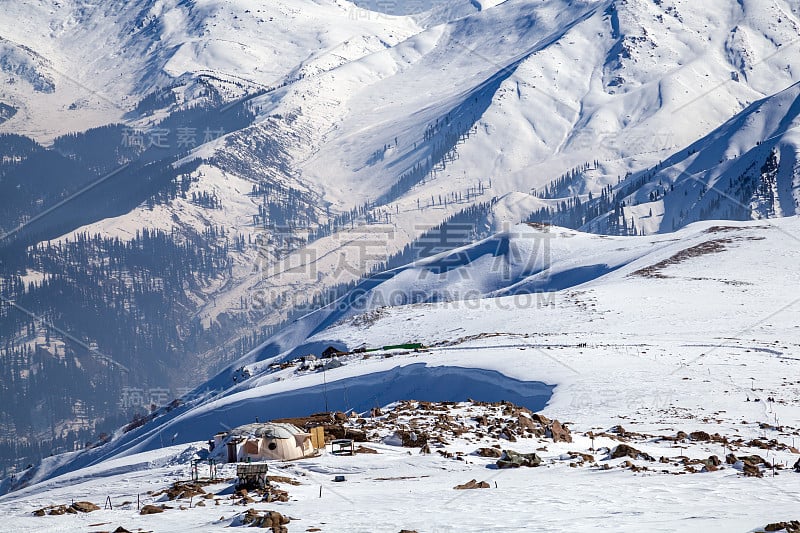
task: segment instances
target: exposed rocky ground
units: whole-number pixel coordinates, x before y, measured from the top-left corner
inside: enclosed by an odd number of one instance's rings
[[[507,402],[491,403],[471,401],[465,402],[430,402],[409,400],[396,403],[382,409],[375,408],[365,417],[335,413],[314,415],[309,423],[316,423],[325,418],[326,435],[419,449],[419,453],[437,453],[443,457],[463,461],[470,456],[495,459],[494,467],[503,468],[566,464],[570,467],[589,467],[602,470],[625,468],[635,472],[648,472],[668,474],[691,474],[733,468],[745,477],[760,477],[779,474],[792,466],[790,456],[800,454],[796,447],[778,439],[744,439],[738,435],[710,434],[704,431],[685,432],[680,430],[673,434],[648,434],[630,431],[619,425],[600,431],[591,431],[575,436],[566,424]],[[778,430],[787,435],[796,434],[792,428],[769,426],[762,429]],[[575,444],[569,451],[555,454],[558,443]],[[525,449],[534,448],[537,453],[521,453],[513,448],[516,444]],[[719,449],[718,453],[705,454],[708,449]],[[294,419],[301,424],[304,419]]]
[[[790,471],[800,469],[800,461],[790,467],[790,457],[798,455],[798,450],[780,439],[744,439],[736,434],[677,431],[673,434],[649,434],[626,430],[621,424],[601,431],[573,432],[570,425],[508,402],[433,402],[404,400],[362,414],[333,412],[282,420],[307,428],[323,425],[328,440],[335,438],[350,438],[360,443],[354,450],[356,456],[378,456],[405,449],[409,464],[424,463],[427,456],[458,462],[475,476],[468,481],[449,486],[458,491],[497,490],[496,470],[520,468],[545,469],[585,469],[598,473],[613,470],[625,470],[636,476],[665,474],[676,475],[709,473],[731,468],[746,483],[745,478],[781,475],[800,475]],[[315,490],[317,466],[331,454],[298,462],[271,463],[268,488],[234,490],[233,465],[220,465],[226,474],[216,479],[178,480],[165,487],[147,492],[141,506],[127,500],[119,508],[136,509],[141,516],[217,507],[229,527],[257,527],[279,533],[289,532],[293,517],[272,507],[294,501],[290,492],[281,488],[288,485],[302,491]],[[83,501],[36,509],[32,515],[43,517],[92,512],[101,509],[97,504]],[[763,531],[798,532],[797,522],[788,521],[768,524]],[[430,475],[373,477],[374,482],[406,483]],[[326,531],[322,526],[305,527],[304,531]],[[780,427],[780,431],[787,435],[793,434],[792,428]],[[336,481],[349,481],[347,477],[337,475]],[[117,531],[129,531],[120,525]],[[319,498],[324,493],[320,485]],[[233,510],[233,517],[225,518]]]

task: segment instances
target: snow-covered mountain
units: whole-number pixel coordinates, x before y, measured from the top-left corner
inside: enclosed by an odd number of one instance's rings
[[[648,232],[667,232],[690,221],[713,219],[771,218],[796,215],[800,199],[800,186],[797,157],[797,133],[800,90],[796,84],[777,94],[758,101],[709,134],[668,159],[649,172],[644,172],[647,183],[625,198],[631,206],[630,212],[639,220],[650,219],[642,224]],[[635,182],[641,176],[633,176],[630,181]]]
[[[310,188],[335,213],[368,203],[414,205],[416,200],[460,191],[492,177],[493,195],[541,188],[568,171],[590,161],[597,168],[578,177],[569,191],[596,194],[628,171],[638,172],[683,150],[756,101],[784,90],[794,82],[792,40],[797,33],[796,4],[775,1],[767,5],[721,1],[699,7],[688,3],[648,2],[418,2],[408,8],[416,13],[398,16],[366,10],[379,4],[322,2],[246,5],[205,1],[188,3],[166,2],[110,3],[101,8],[78,2],[24,4],[7,11],[5,43],[15,50],[4,69],[18,83],[8,86],[5,103],[20,110],[3,128],[47,141],[53,136],[119,120],[135,125],[142,115],[189,105],[213,89],[224,102],[249,94],[257,115],[250,127],[226,142],[216,141],[198,153],[232,152],[245,160],[230,173],[246,180],[279,179]],[[92,123],[93,107],[72,106],[74,93],[100,92],[115,94],[116,116],[100,105],[105,121]],[[283,157],[262,164],[263,152],[241,153],[241,137],[263,139],[276,140]],[[45,91],[36,80],[68,75],[86,87],[73,87],[68,79]],[[426,9],[452,13],[435,26],[419,22]],[[40,96],[66,103],[57,111],[38,100]],[[31,20],[34,32],[15,27],[10,20]],[[250,217],[231,216],[239,230]],[[54,121],[54,112],[74,119]],[[425,184],[409,190],[428,174]],[[398,8],[384,3],[389,14]]]
[[[3,337],[13,340],[2,354],[22,381],[67,365],[82,381],[74,388],[98,391],[92,400],[105,416],[115,409],[112,391],[124,386],[173,389],[195,385],[267,338],[274,327],[373,282],[360,276],[390,268],[382,287],[402,285],[419,273],[403,266],[425,254],[430,228],[467,226],[459,237],[442,239],[445,248],[465,244],[525,221],[555,224],[598,235],[666,234],[700,220],[768,218],[795,215],[798,197],[796,122],[798,2],[713,1],[435,0],[401,3],[366,0],[193,1],[159,0],[97,2],[42,0],[8,3],[0,13],[0,133],[0,188]],[[606,271],[587,264],[551,277],[531,278],[538,265],[512,269],[514,284],[489,277],[473,288],[467,280],[451,295],[421,284],[397,303],[563,288]],[[52,421],[36,416],[0,420],[0,431],[11,436],[24,426],[35,441],[59,435],[76,445],[63,420],[85,419],[86,398],[72,390],[59,401],[67,410]],[[45,398],[25,398],[8,388],[8,399],[45,410]],[[116,383],[104,378],[109,359],[133,372],[114,372]],[[343,318],[335,313],[305,334]]]

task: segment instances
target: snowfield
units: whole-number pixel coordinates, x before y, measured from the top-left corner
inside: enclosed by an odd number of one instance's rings
[[[463,249],[413,264],[403,271],[438,280],[437,290],[456,289],[455,273],[496,296],[477,299],[355,310],[344,307],[312,314],[204,386],[184,404],[95,449],[49,458],[38,468],[21,474],[16,490],[0,498],[8,517],[0,530],[85,531],[87,526],[168,531],[223,529],[248,508],[269,509],[293,518],[288,530],[357,531],[483,531],[562,530],[755,531],[769,523],[797,518],[800,476],[790,468],[800,456],[800,383],[797,371],[800,334],[797,311],[800,296],[786,288],[797,286],[800,221],[794,217],[773,221],[694,224],[676,234],[653,237],[602,237],[549,227],[550,251],[530,273],[533,236],[522,226]],[[364,444],[380,453],[347,457],[329,455],[271,466],[271,471],[298,481],[299,485],[280,484],[290,501],[241,505],[223,494],[218,505],[190,509],[188,500],[172,502],[163,514],[140,516],[135,508],[137,492],[145,504],[154,499],[145,492],[164,489],[177,480],[190,478],[190,459],[216,431],[260,418],[300,416],[324,410],[326,399],[332,409],[365,411],[401,400],[453,401],[514,399],[566,424],[574,437],[570,444],[546,438],[463,435],[427,454],[379,441]],[[416,341],[427,347],[417,352],[398,350],[340,356],[343,366],[322,372],[271,364],[333,344],[343,348],[378,347]],[[470,454],[492,444],[524,453],[536,451],[545,461],[542,467],[497,471],[493,460]],[[31,512],[44,506],[85,500],[101,505],[109,495],[115,509],[75,515],[34,517]],[[367,293],[413,291],[415,280],[395,276]],[[565,273],[595,274],[559,290],[542,292],[546,270],[551,283],[562,283]],[[762,477],[744,476],[742,457],[757,454],[770,466],[760,465]],[[609,458],[622,442],[642,453],[636,458]],[[488,489],[457,491],[452,488],[473,479],[488,481]],[[492,255],[490,244],[510,238],[509,246]],[[498,275],[492,257],[504,264],[512,275]],[[720,459],[722,469],[705,467],[710,455]],[[592,455],[592,461],[576,462],[569,452]],[[454,254],[462,258],[462,264],[447,271]],[[436,452],[465,453],[459,461]],[[225,492],[226,483],[209,487],[210,492]],[[497,295],[503,280],[511,295]],[[334,475],[345,475],[345,483],[333,483]],[[418,285],[430,293],[434,283]],[[739,462],[725,463],[731,452]]]

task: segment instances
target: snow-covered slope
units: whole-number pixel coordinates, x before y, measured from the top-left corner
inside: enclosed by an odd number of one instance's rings
[[[638,171],[688,145],[744,108],[746,103],[782,90],[796,80],[791,76],[793,53],[780,51],[780,44],[789,45],[796,32],[790,5],[758,9],[722,2],[701,6],[684,3],[672,5],[643,2],[579,3],[543,2],[508,2],[415,37],[414,41],[437,30],[437,43],[411,66],[358,92],[346,109],[347,115],[303,172],[326,185],[331,174],[356,177],[372,190],[343,188],[373,199],[397,176],[428,157],[431,143],[425,141],[425,128],[452,120],[462,136],[453,160],[414,196],[424,198],[467,186],[475,180],[493,178],[493,192],[529,191],[586,162],[599,161],[599,171],[575,181],[578,192],[596,192],[630,170]],[[772,8],[788,12],[778,25],[767,23]],[[347,71],[337,72],[336,87],[347,87]],[[733,57],[750,56],[747,65],[731,64]],[[370,72],[376,72],[376,58],[369,57]],[[738,82],[731,81],[732,71],[739,69]],[[457,86],[457,100],[449,97]]]
[[[81,527],[74,519],[24,517],[37,507],[73,497],[85,497],[102,482],[117,499],[151,482],[138,471],[155,468],[169,479],[182,476],[181,464],[202,444],[176,445],[206,440],[216,431],[261,417],[292,416],[324,407],[364,410],[410,396],[440,400],[516,398],[549,397],[541,382],[556,385],[542,413],[569,422],[576,442],[549,449],[553,460],[546,469],[516,470],[495,478],[480,459],[453,464],[444,459],[411,458],[390,445],[379,447],[381,455],[351,463],[324,456],[285,467],[302,482],[291,502],[270,506],[333,531],[368,531],[377,515],[392,530],[410,523],[419,529],[457,526],[470,531],[486,530],[480,513],[504,508],[501,501],[536,499],[535,509],[518,509],[522,516],[497,518],[505,530],[520,530],[535,515],[545,529],[561,529],[559,508],[582,500],[592,511],[572,513],[573,529],[585,530],[601,520],[627,532],[655,523],[666,530],[756,528],[773,521],[790,519],[789,496],[800,488],[798,475],[784,469],[777,478],[743,478],[736,468],[683,476],[567,468],[558,456],[571,450],[616,444],[614,438],[599,436],[596,445],[585,432],[600,433],[620,423],[654,457],[726,455],[729,444],[699,437],[677,442],[644,437],[685,431],[791,444],[799,412],[794,351],[800,344],[795,311],[797,299],[785,289],[797,283],[799,219],[792,217],[766,225],[756,222],[698,223],[667,237],[603,237],[550,228],[547,253],[536,247],[546,233],[526,225],[468,247],[399,269],[365,295],[462,290],[465,278],[479,292],[512,291],[510,296],[376,308],[353,317],[352,298],[339,302],[339,310],[314,312],[198,390],[183,404],[95,449],[52,458],[18,478],[25,488],[1,499],[14,513],[13,523],[27,527]],[[322,372],[272,366],[272,361],[318,351],[329,344],[350,349],[402,343],[419,341],[428,347],[418,352],[389,351],[340,357],[343,366]],[[411,519],[398,503],[396,487],[372,479],[378,477],[430,476],[412,488],[406,504],[424,500],[431,511]],[[451,486],[457,476],[497,479],[497,487],[454,504]],[[317,486],[334,473],[344,473],[352,485],[341,485],[346,498],[334,507],[318,506]],[[125,508],[103,514],[103,520],[128,520],[167,530],[177,527],[174,511],[144,520]],[[181,514],[182,521],[211,529],[229,524],[216,521],[236,509],[216,508],[213,516],[200,510]],[[736,453],[769,453],[770,461],[792,463],[797,451],[767,451],[736,443]],[[362,507],[385,489],[392,492],[393,511],[377,503]],[[631,507],[630,494],[653,494],[652,502]],[[464,384],[485,370],[497,372],[480,378],[481,386]],[[764,507],[763,497],[780,503]],[[436,387],[425,385],[427,378],[438,380]],[[472,513],[455,512],[468,504]]]
[[[647,183],[625,199],[632,206],[629,212],[636,216],[649,231],[667,232],[696,220],[766,218],[795,215],[800,201],[798,162],[800,139],[797,132],[800,107],[800,86],[796,84],[775,95],[756,102],[717,129],[659,165],[653,171],[645,172]],[[632,182],[640,178],[641,174],[631,177]]]
[[[757,304],[762,315],[785,306],[784,288],[797,276],[791,265],[798,252],[790,237],[799,231],[796,217],[772,226],[760,226],[755,223],[720,226],[712,223],[696,224],[674,235],[650,237],[608,237],[523,225],[469,246],[372,277],[336,303],[300,319],[195,391],[214,398],[171,413],[100,448],[77,455],[79,463],[161,446],[157,436],[164,432],[195,435],[193,416],[234,416],[238,406],[262,398],[271,403],[272,389],[287,391],[306,387],[305,382],[316,384],[322,375],[305,376],[295,383],[291,372],[274,373],[273,361],[317,353],[329,345],[350,349],[418,341],[429,346],[462,342],[464,338],[497,332],[563,339],[570,336],[578,344],[598,335],[634,346],[660,331],[671,342],[685,342],[700,335],[711,345],[731,322],[744,326]],[[328,381],[369,372],[398,366],[395,361],[364,361],[329,374]],[[486,368],[508,370],[507,364],[500,359]],[[776,249],[772,263],[763,262],[765,250]],[[687,294],[673,289],[687,284],[694,288]],[[530,375],[513,374],[519,378],[535,378],[535,364]],[[552,382],[555,375],[547,371],[545,381]],[[703,307],[697,304],[705,298],[711,298]],[[252,409],[241,408],[247,417]],[[635,295],[630,307],[624,303]],[[426,355],[419,361],[431,363]],[[204,427],[218,423],[206,421]],[[242,374],[250,377],[241,383]]]
[[[18,133],[29,133],[41,139],[121,119],[146,95],[157,89],[175,85],[180,98],[192,98],[192,85],[181,87],[188,81],[204,77],[222,90],[228,98],[278,84],[302,72],[302,64],[326,62],[341,63],[396,43],[419,29],[411,20],[386,16],[375,19],[354,16],[354,5],[344,2],[221,2],[213,0],[194,2],[151,0],[136,2],[115,1],[98,4],[74,0],[63,2],[44,1],[8,4],[3,11],[2,36],[6,47],[16,51],[6,55],[2,68],[11,78],[13,85],[7,85],[3,101],[21,110],[8,126]]]

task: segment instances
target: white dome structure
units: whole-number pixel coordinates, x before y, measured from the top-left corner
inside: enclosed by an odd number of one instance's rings
[[[224,461],[230,463],[250,461],[275,460],[289,460],[298,459],[312,455],[314,451],[310,434],[291,424],[281,423],[254,423],[238,427],[226,432],[219,433],[214,437],[215,449],[224,447],[226,452],[218,451]]]

